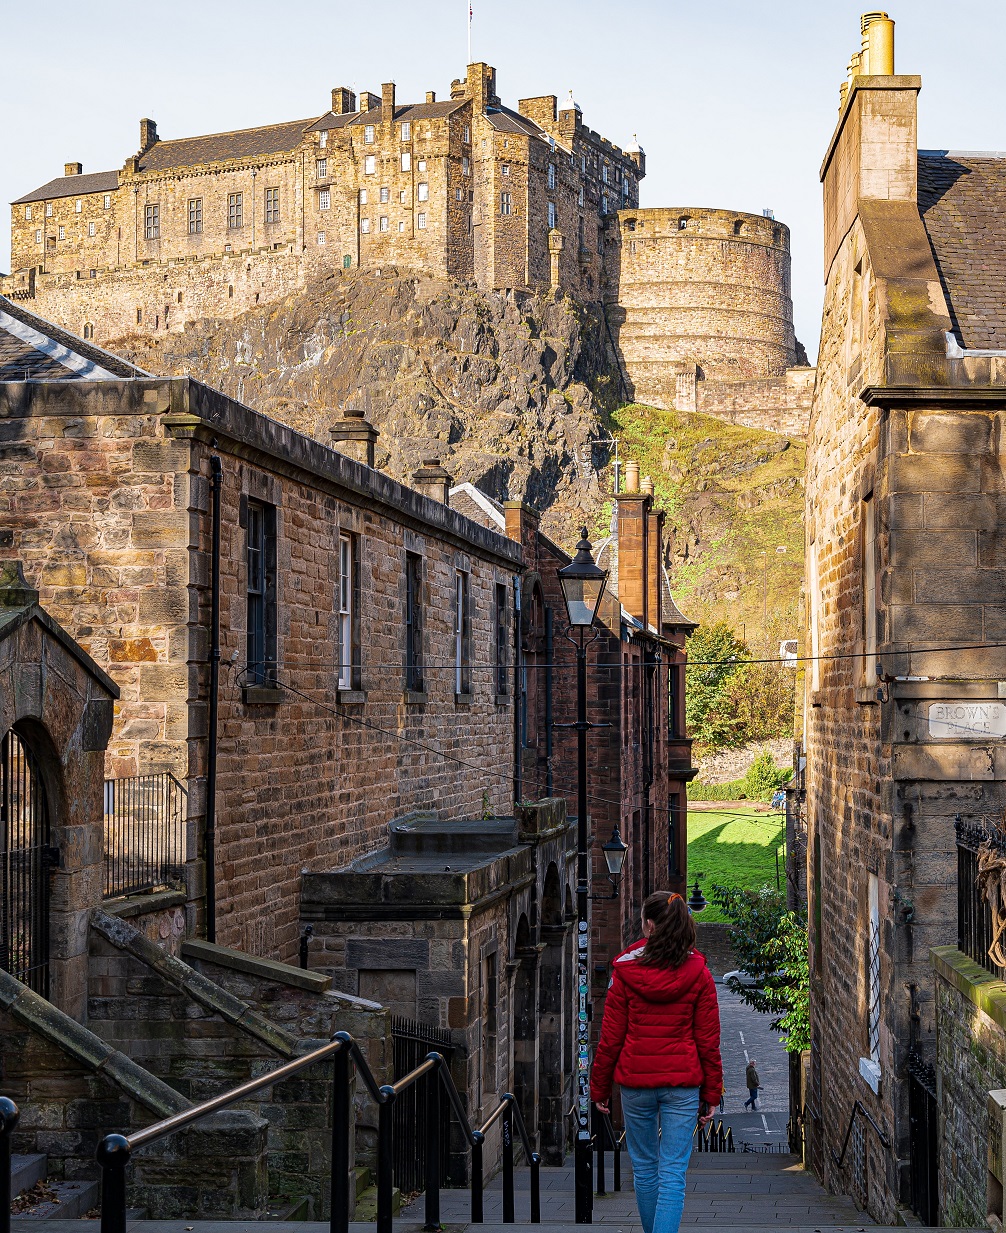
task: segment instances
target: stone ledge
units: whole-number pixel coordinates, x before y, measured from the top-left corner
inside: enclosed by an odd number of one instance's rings
[[[112,916],[123,919],[180,906],[184,907],[187,901],[185,892],[181,890],[163,890],[149,893],[132,894],[102,901],[102,910]]]
[[[320,973],[308,971],[283,963],[250,955],[233,949],[197,939],[191,939],[182,943],[181,951],[183,956],[190,959],[196,959],[225,968],[242,972],[281,984],[322,994],[331,989],[332,979]]]
[[[366,703],[367,697],[367,691],[363,690],[349,690],[340,688],[337,692],[337,700],[340,705],[360,705]]]
[[[285,702],[285,691],[281,688],[262,686],[245,686],[242,690],[242,700],[245,705],[277,705]]]
[[[1006,983],[996,978],[993,974],[952,946],[931,948],[930,961],[935,972],[1004,1030],[1006,1030]]]

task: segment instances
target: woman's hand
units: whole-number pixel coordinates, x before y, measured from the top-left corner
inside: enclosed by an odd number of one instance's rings
[[[610,1098],[609,1101],[601,1102],[595,1102],[595,1108],[601,1113],[605,1115],[610,1115]]]
[[[713,1107],[707,1101],[701,1101],[699,1107],[698,1122],[699,1128],[704,1128],[712,1119],[714,1115]]]

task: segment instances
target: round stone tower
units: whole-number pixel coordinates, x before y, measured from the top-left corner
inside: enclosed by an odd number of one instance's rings
[[[623,369],[635,399],[661,406],[681,405],[683,384],[706,381],[712,385],[780,378],[798,362],[792,315],[790,236],[788,227],[773,218],[719,209],[673,207],[619,211],[606,251],[608,313]]]

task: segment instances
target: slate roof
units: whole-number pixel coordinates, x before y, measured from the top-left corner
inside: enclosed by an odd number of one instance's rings
[[[465,105],[466,99],[453,99],[438,102],[396,105],[394,112],[394,120],[412,122],[424,119],[443,118]],[[378,105],[364,113],[360,111],[338,115],[330,112],[308,127],[307,131],[317,131],[344,127],[351,124],[377,124],[382,122],[383,114],[383,105]]]
[[[140,172],[191,166],[207,162],[262,156],[270,154],[291,151],[299,145],[305,132],[313,123],[313,118],[254,128],[180,139],[160,140],[139,158]]]
[[[0,381],[49,380],[107,380],[150,376],[145,371],[25,310],[21,305],[0,296]]]
[[[948,302],[955,334],[964,349],[1006,350],[1006,153],[919,151],[919,207]]]
[[[497,108],[487,108],[486,118],[497,131],[517,133],[547,139],[547,136],[542,128],[533,121],[508,108],[501,107]]]
[[[108,192],[116,190],[118,186],[118,170],[59,177],[31,192],[15,200],[12,205],[23,204],[72,196],[81,196],[96,192]]]

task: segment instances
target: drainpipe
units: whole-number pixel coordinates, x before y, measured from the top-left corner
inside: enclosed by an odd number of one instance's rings
[[[515,811],[522,798],[522,732],[525,698],[521,644],[521,608],[522,600],[520,575],[514,576],[514,748],[514,762],[513,791]]]
[[[220,648],[220,576],[221,498],[222,470],[219,455],[213,454],[210,459],[211,481],[211,575],[210,684],[208,726],[205,831],[206,923],[206,941],[216,943],[215,827],[216,816],[217,742]]]
[[[553,771],[552,764],[553,742],[553,612],[551,607],[545,607],[545,732],[546,754],[546,794],[550,799],[553,794]]]

